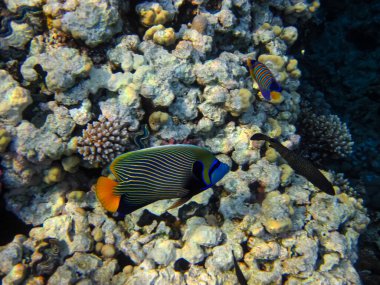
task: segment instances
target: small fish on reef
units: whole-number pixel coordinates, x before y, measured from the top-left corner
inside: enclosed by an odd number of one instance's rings
[[[247,63],[251,77],[258,84],[261,94],[265,100],[271,101],[272,100],[276,101],[280,101],[282,97],[281,92],[282,88],[275,79],[275,78],[267,66],[260,62],[249,58],[247,59]]]
[[[257,133],[252,136],[250,140],[263,140],[269,142],[270,146],[274,148],[288,163],[291,168],[298,174],[303,176],[315,186],[330,195],[336,195],[332,184],[327,179],[320,171],[319,169],[315,167],[312,163],[284,146],[278,141],[263,134]]]
[[[96,195],[101,204],[107,211],[114,212],[125,215],[158,200],[164,199],[181,198],[168,209],[177,207],[188,201],[193,196],[215,185],[218,181],[222,179],[229,170],[229,166],[221,162],[209,151],[201,147],[192,145],[167,145],[162,146],[147,148],[126,153],[119,156],[111,163],[110,169],[118,181],[112,180],[106,177],[100,177],[97,182],[96,187]]]
[[[236,275],[240,285],[246,285],[248,284],[239,266],[235,256],[234,253],[233,249],[232,252],[232,253],[234,265]]]

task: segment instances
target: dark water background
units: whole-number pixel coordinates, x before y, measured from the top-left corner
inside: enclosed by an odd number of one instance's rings
[[[295,46],[293,52],[297,55],[302,73],[302,81],[301,86],[311,85],[314,89],[323,92],[325,101],[332,107],[328,112],[338,115],[348,126],[354,141],[354,152],[352,156],[325,167],[339,172],[343,172],[353,186],[363,185],[365,189],[363,198],[369,214],[371,222],[366,232],[361,236],[359,244],[359,260],[356,265],[364,284],[380,284],[380,252],[376,240],[380,245],[380,63],[380,1],[369,0],[361,1],[357,0],[335,1],[323,0],[317,17],[299,29],[300,37]],[[303,55],[299,52],[303,49],[307,52]]]

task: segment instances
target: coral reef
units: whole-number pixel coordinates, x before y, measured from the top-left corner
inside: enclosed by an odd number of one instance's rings
[[[17,23],[8,15],[6,36],[7,54],[0,57],[0,121],[0,143],[3,196],[6,209],[32,228],[28,234],[15,236],[13,241],[0,247],[0,279],[7,284],[237,284],[237,278],[233,268],[233,251],[249,284],[257,284],[342,283],[361,284],[353,265],[357,260],[357,241],[369,221],[361,199],[354,196],[345,180],[339,174],[325,173],[334,183],[338,195],[328,196],[299,175],[271,148],[261,151],[261,143],[249,139],[259,131],[277,139],[291,149],[304,148],[304,141],[328,147],[329,154],[349,155],[352,145],[348,130],[334,117],[312,117],[310,124],[296,130],[295,124],[301,112],[300,99],[304,94],[299,91],[301,72],[290,48],[296,45],[301,31],[296,23],[310,20],[320,2],[296,1],[175,1],[159,0],[138,2],[110,0],[63,1],[55,0],[6,0],[8,12],[16,13],[23,5],[41,11],[32,15],[45,25],[42,32],[37,31],[27,22]],[[109,175],[107,167],[117,155],[138,148],[176,143],[200,145],[212,151],[219,160],[229,165],[232,169],[216,186],[197,195],[180,207],[167,210],[174,200],[159,200],[124,217],[107,214],[96,198],[94,184],[99,175]],[[283,87],[282,100],[271,102],[260,100],[245,63],[248,57],[265,63]],[[137,140],[137,147],[131,144],[131,137]],[[23,43],[15,41],[25,34]]]
[[[87,128],[83,132],[82,137],[78,138],[77,145],[78,153],[82,155],[84,160],[88,160],[92,164],[98,166],[110,163],[115,158],[126,151],[129,142],[127,126],[117,121],[109,121],[102,115],[97,121],[87,125]]]
[[[33,55],[29,57],[23,64],[21,68],[21,72],[25,80],[30,81],[34,81],[38,79],[39,75],[34,68],[38,64],[47,74],[45,79],[46,87],[51,91],[63,91],[68,89],[74,85],[77,77],[83,77],[87,76],[92,66],[92,63],[88,57],[80,55],[79,51],[73,48],[63,47],[44,51],[38,40],[34,39],[32,45],[33,47],[35,44],[36,53],[32,52]]]
[[[20,84],[15,80],[12,77],[6,70],[0,70],[0,80],[2,83],[0,87],[0,95],[1,93],[0,102],[0,120],[5,123],[17,125],[22,119],[22,113],[26,107],[32,103],[32,99],[28,90],[20,86]]]
[[[353,141],[350,133],[345,123],[342,123],[338,116],[334,115],[327,115],[329,116],[321,115],[319,116],[310,112],[303,112],[302,116],[300,119],[299,125],[300,135],[303,137],[302,142],[303,150],[307,152],[314,160],[326,158],[333,158],[337,159],[346,157],[352,154]]]

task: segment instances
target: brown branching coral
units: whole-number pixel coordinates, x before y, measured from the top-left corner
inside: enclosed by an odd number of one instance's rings
[[[334,115],[321,115],[319,116],[313,113],[307,112],[303,112],[298,128],[302,138],[302,144],[305,149],[307,149],[308,155],[314,159],[333,158],[344,158],[352,154],[353,141],[350,132],[345,123],[342,123],[338,116]]]
[[[112,121],[107,120],[104,116],[100,116],[97,121],[87,125],[87,129],[83,130],[82,137],[78,141],[78,152],[82,155],[84,159],[89,161],[93,166],[101,166],[110,163],[112,160],[125,151],[129,142],[128,137],[128,131],[126,125],[116,120]]]
[[[343,173],[339,173],[331,172],[332,177],[332,181],[334,185],[334,186],[338,186],[341,192],[345,193],[348,195],[356,198],[363,197],[365,193],[365,189],[364,189],[362,184],[358,184],[353,187],[350,182],[347,178],[345,178]]]

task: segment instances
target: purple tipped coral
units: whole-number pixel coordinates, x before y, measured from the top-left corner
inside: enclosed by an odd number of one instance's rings
[[[87,129],[83,131],[82,136],[78,141],[78,152],[82,155],[84,159],[89,161],[92,165],[97,166],[108,164],[115,158],[126,150],[128,143],[128,132],[126,124],[121,124],[118,120],[110,121],[101,115],[97,121],[87,125]]]

